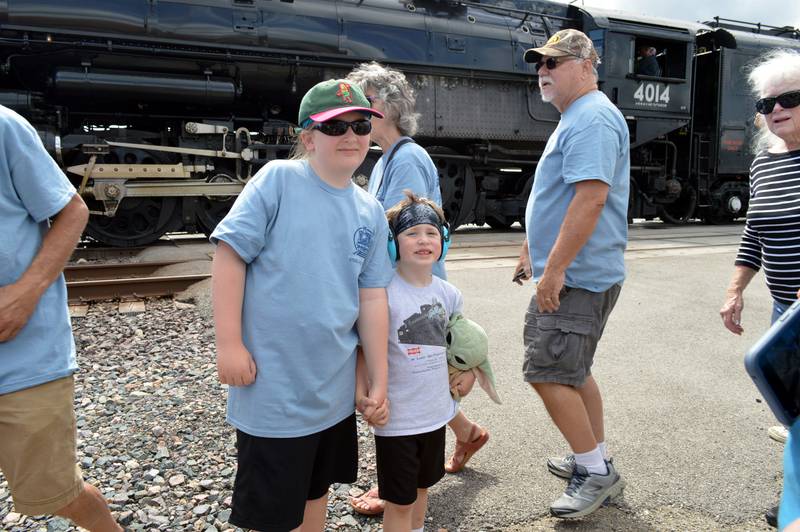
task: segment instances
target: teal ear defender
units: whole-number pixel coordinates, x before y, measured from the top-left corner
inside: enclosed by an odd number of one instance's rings
[[[394,225],[391,224],[388,239],[388,243],[387,247],[390,258],[394,264],[399,258],[399,244]],[[444,261],[446,255],[451,241],[449,225],[445,222],[439,226],[441,237],[441,252],[438,261]]]

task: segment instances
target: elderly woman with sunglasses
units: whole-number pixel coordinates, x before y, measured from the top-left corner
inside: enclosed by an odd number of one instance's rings
[[[380,146],[383,154],[371,172],[368,191],[378,199],[386,210],[405,198],[404,190],[408,189],[418,196],[427,198],[441,206],[442,201],[437,168],[427,152],[413,141],[412,137],[417,131],[419,114],[415,112],[415,95],[412,87],[403,73],[375,62],[360,64],[346,78],[362,89],[373,107],[384,115],[382,119],[372,120],[371,140]],[[445,470],[451,474],[460,471],[474,453],[478,451],[489,439],[489,432],[460,412],[448,424],[456,436],[455,451],[445,465]],[[357,512],[366,515],[382,514],[384,505],[378,494],[378,490],[373,488],[361,497],[351,499],[351,504]],[[465,373],[450,382],[462,397],[470,391],[474,382],[473,373]],[[433,268],[434,275],[446,280],[444,264],[441,260]]]
[[[762,265],[773,301],[772,322],[776,321],[800,295],[800,50],[774,50],[750,71],[749,80],[757,97],[756,110],[761,116],[756,120],[762,124],[754,142],[757,154],[751,166],[750,177],[750,199],[746,222],[734,270],[720,314],[725,327],[735,334],[742,334],[743,292]],[[800,500],[787,501],[795,498],[800,499],[800,494],[789,495],[785,492],[781,510],[781,521],[784,526],[800,518]],[[767,520],[774,525],[774,508],[767,513]],[[800,456],[796,456],[794,462],[800,462]]]

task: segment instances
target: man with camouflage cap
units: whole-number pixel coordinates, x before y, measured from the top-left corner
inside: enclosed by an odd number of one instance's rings
[[[591,372],[595,349],[620,292],[625,275],[623,255],[627,240],[627,210],[629,187],[629,136],[625,119],[598,88],[596,68],[600,61],[591,40],[580,31],[570,29],[557,32],[542,47],[526,50],[525,61],[535,64],[542,100],[552,104],[562,113],[558,126],[549,139],[538,165],[526,213],[527,238],[523,245],[516,273],[536,281],[536,290],[526,314],[524,376],[541,397],[551,417],[573,450],[566,457],[550,458],[547,463],[550,473],[570,480],[566,492],[551,505],[551,513],[558,518],[578,518],[592,513],[608,498],[620,493],[625,484],[609,459],[604,432],[602,397]]]

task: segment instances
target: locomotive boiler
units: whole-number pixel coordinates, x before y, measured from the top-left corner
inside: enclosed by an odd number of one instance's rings
[[[454,227],[471,221],[503,228],[522,220],[537,161],[559,117],[555,109],[541,101],[534,69],[522,59],[524,49],[541,45],[556,31],[573,26],[589,34],[601,56],[600,87],[624,114],[631,130],[632,151],[630,216],[680,222],[696,216],[716,223],[744,214],[747,204],[748,141],[752,134],[752,99],[743,84],[741,69],[768,46],[800,47],[798,29],[755,26],[720,19],[710,24],[683,23],[538,0],[8,0],[0,1],[0,103],[28,117],[93,212],[86,233],[94,239],[117,247],[148,244],[169,230],[212,231],[249,178],[267,161],[288,156],[301,96],[323,78],[342,77],[357,63],[374,59],[404,71],[416,89],[420,128],[415,140],[427,149],[438,168],[445,210]],[[636,73],[636,50],[644,44],[657,48],[661,72],[657,77]],[[373,152],[358,173],[366,175],[378,154]]]

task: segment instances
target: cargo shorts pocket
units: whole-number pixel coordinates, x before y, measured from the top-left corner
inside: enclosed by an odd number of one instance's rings
[[[556,368],[566,371],[575,371],[582,365],[586,343],[591,332],[592,322],[590,318],[581,316],[549,314],[540,314],[537,318],[538,334],[533,343],[532,362],[536,368]]]

